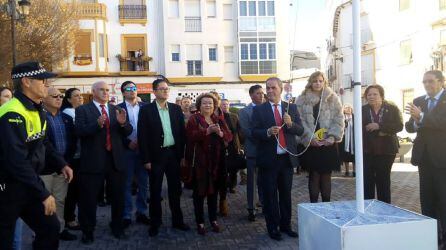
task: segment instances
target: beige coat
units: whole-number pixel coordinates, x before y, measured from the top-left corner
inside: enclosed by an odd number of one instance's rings
[[[319,122],[320,128],[327,128],[327,137],[332,136],[336,142],[342,141],[344,130],[344,117],[341,103],[339,98],[335,92],[327,86],[324,91],[321,104],[321,108],[319,116]],[[313,107],[320,101],[320,97],[312,92],[311,90],[307,90],[297,98],[296,103],[302,122],[305,132],[299,139],[299,143],[306,146],[310,143],[311,136],[315,128],[314,124],[315,120],[313,114]]]

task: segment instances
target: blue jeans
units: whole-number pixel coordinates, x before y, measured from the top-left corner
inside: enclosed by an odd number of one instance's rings
[[[22,244],[22,232],[23,222],[19,217],[16,222],[14,236],[13,245],[13,249],[16,250],[21,250]]]
[[[136,201],[136,212],[142,214],[146,214],[147,209],[148,183],[148,172],[144,167],[142,163],[140,155],[136,152],[131,150],[126,150],[125,155],[127,166],[127,177],[125,195],[124,219],[131,219],[131,215],[133,210],[132,193],[132,182],[135,175],[138,188],[137,196]]]

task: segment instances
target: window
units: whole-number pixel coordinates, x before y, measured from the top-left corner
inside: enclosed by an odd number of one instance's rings
[[[242,16],[247,16],[247,2],[245,1],[240,1],[239,10],[239,15]]]
[[[409,40],[405,40],[400,43],[400,63],[403,64],[410,64],[412,61],[412,54],[411,41]]]
[[[233,18],[233,12],[232,8],[233,8],[232,4],[223,4],[223,14],[224,20],[232,20]]]
[[[407,89],[403,90],[403,106],[401,107],[405,107],[409,104],[407,103],[412,103],[414,98],[414,89]]]
[[[199,17],[201,16],[200,9],[200,0],[186,0],[184,1],[185,13],[185,17]]]
[[[446,30],[441,30],[440,33],[440,45],[446,45]]]
[[[257,59],[257,44],[250,44],[250,59],[253,60]]]
[[[241,64],[241,74],[257,74],[259,73],[258,66],[258,61],[242,61]]]
[[[439,0],[439,9],[441,10],[445,10],[446,8],[446,0]]]
[[[241,60],[247,60],[249,59],[248,44],[241,44],[241,48],[240,52],[241,56]]]
[[[258,8],[259,16],[266,16],[266,2],[264,1],[259,1],[258,4]]]
[[[78,32],[76,35],[76,41],[74,51],[74,56],[77,57],[87,57],[91,58],[92,55],[91,50],[91,32]]]
[[[99,34],[98,37],[99,53],[99,57],[105,57],[105,53],[104,38],[104,34]]]
[[[248,2],[249,4],[248,3],[249,10],[249,16],[256,16],[256,2],[254,1],[250,1]]]
[[[208,0],[207,3],[207,17],[210,18],[215,18],[216,16],[216,1],[214,0]]]
[[[399,0],[399,10],[402,11],[406,10],[410,8],[410,0]]]
[[[225,55],[225,62],[232,62],[234,61],[234,57],[233,46],[226,46],[224,47]]]
[[[194,60],[188,60],[187,63],[187,69],[188,75],[202,75],[202,61]]]
[[[262,74],[270,74],[275,73],[277,72],[276,67],[276,61],[259,61],[259,73]]]
[[[171,45],[171,61],[175,62],[179,62],[180,60],[180,45]]]
[[[259,59],[267,59],[267,44],[265,43],[261,43],[263,44],[259,44]]]
[[[276,59],[276,48],[275,43],[269,43],[268,45],[268,49],[269,59]]]
[[[210,45],[208,46],[209,48],[209,61],[217,61],[217,45]]]
[[[268,1],[267,4],[268,16],[274,16],[275,14],[275,12],[274,1]]]
[[[179,0],[169,0],[169,7],[168,5],[169,11],[169,18],[178,18],[179,16]]]

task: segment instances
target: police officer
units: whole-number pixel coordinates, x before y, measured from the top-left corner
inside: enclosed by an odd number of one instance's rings
[[[0,146],[0,249],[12,249],[13,235],[16,221],[20,216],[35,233],[33,248],[49,250],[58,248],[59,236],[59,222],[55,213],[56,209],[55,199],[45,188],[44,184],[38,174],[43,168],[46,160],[57,164],[68,181],[72,180],[72,171],[61,156],[56,153],[49,141],[45,138],[46,128],[45,113],[41,105],[42,100],[47,94],[48,85],[47,79],[57,76],[53,73],[48,72],[37,62],[28,62],[14,66],[11,73],[15,91],[15,98],[0,107],[0,129],[1,133]]]

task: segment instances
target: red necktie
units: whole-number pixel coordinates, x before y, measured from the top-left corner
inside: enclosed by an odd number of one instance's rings
[[[277,126],[281,127],[283,123],[281,116],[278,109],[278,104],[274,104],[274,114],[275,122]],[[279,141],[280,145],[284,148],[286,148],[286,142],[284,134],[283,129],[280,129],[279,134]]]
[[[111,151],[112,147],[111,139],[110,128],[110,121],[105,108],[105,105],[101,104],[100,106],[101,108],[101,112],[103,116],[104,114],[106,118],[105,122],[106,134],[106,145],[105,143],[106,149],[107,151]]]

